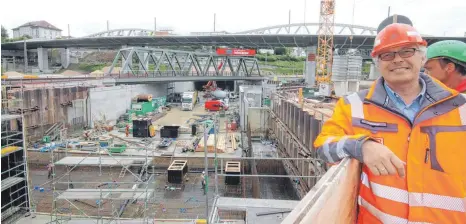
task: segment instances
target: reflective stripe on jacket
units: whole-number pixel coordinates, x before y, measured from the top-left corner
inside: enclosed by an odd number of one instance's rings
[[[457,86],[456,90],[461,93],[466,93],[466,80],[464,80]]]
[[[406,163],[406,178],[396,176],[374,176],[365,164],[362,170],[358,202],[359,206],[358,223],[466,223],[466,98],[426,75],[421,74],[420,78],[424,79],[427,87],[426,98],[421,105],[421,109],[412,123],[399,111],[387,95],[383,87],[383,78],[378,79],[370,89],[350,95],[339,100],[335,108],[333,116],[323,126],[321,131],[314,144],[316,150],[321,158],[330,163],[337,162],[348,155],[362,161],[361,145],[369,138],[379,141],[393,151],[396,156]]]

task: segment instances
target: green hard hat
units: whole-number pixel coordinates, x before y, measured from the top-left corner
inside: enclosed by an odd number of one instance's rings
[[[447,57],[445,58],[453,59],[452,61],[456,63],[460,64],[466,67],[466,43],[456,40],[443,40],[445,41],[440,41],[433,44],[428,47],[427,52],[427,58],[428,60],[439,57]]]

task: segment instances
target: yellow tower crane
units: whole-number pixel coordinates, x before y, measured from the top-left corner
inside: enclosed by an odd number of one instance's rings
[[[318,35],[318,45],[316,63],[316,83],[319,90],[328,93],[327,96],[331,96],[332,87],[331,82],[332,70],[331,72],[333,57],[333,42],[334,27],[335,5],[335,0],[321,0],[320,9],[320,17]]]

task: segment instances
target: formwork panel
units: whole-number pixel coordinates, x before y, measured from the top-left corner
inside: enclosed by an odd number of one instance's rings
[[[292,134],[296,134],[296,122],[295,118],[296,110],[297,109],[295,105],[294,104],[290,104],[292,105],[292,110],[290,116],[291,114],[291,128],[290,130],[294,133]]]
[[[283,118],[285,118],[284,113],[285,115],[286,106],[286,102],[284,100],[280,100],[281,102],[280,111],[279,118],[285,125],[286,120]]]
[[[284,99],[282,102],[283,108],[281,118],[282,122],[286,125],[287,125],[287,119],[286,115],[288,107],[287,107],[288,105],[286,101]]]
[[[300,110],[299,113],[299,121],[298,138],[301,142],[303,142],[304,132],[304,113],[306,113],[302,110]]]
[[[292,115],[293,117],[293,107],[294,107],[292,103],[288,103],[289,107],[288,112],[287,116],[288,114],[288,126],[289,130],[293,130],[292,123],[293,125]]]
[[[313,143],[316,139],[319,133],[320,133],[320,129],[321,125],[320,124],[322,121],[315,119],[315,117],[311,117],[311,121],[310,124],[311,130],[310,139],[311,143],[310,148],[314,151]]]
[[[288,117],[289,111],[289,103],[286,101],[284,101],[284,103],[285,107],[283,116],[284,120],[283,120],[286,126],[288,126],[289,122],[288,124],[289,120],[288,119],[289,115]]]
[[[294,132],[297,137],[299,135],[299,131],[298,127],[299,123],[299,113],[301,110],[302,109],[297,106],[295,106],[294,117]]]
[[[304,127],[304,137],[302,142],[304,146],[308,147],[308,143],[310,138],[310,130],[309,125],[310,115],[307,113],[305,113],[304,116],[304,123],[303,121]]]

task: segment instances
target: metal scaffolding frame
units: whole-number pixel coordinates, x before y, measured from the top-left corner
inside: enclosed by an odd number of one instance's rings
[[[288,178],[293,182],[296,192],[302,199],[309,191],[317,183],[327,170],[325,163],[319,158],[313,149],[312,145],[323,122],[327,115],[321,113],[317,113],[312,115],[303,110],[313,106],[311,101],[306,100],[300,105],[298,101],[297,93],[300,86],[289,87],[276,89],[276,92],[272,94],[272,105],[267,109],[270,114],[269,118],[268,127],[269,134],[271,138],[277,141],[277,158],[265,157],[244,157],[232,159],[220,158],[220,170],[216,176],[220,177],[235,176],[240,177],[244,184],[244,178],[257,178],[261,177],[270,178]],[[271,161],[276,160],[282,162],[286,171],[287,175],[267,174],[261,174],[256,171],[246,175],[244,168],[240,174],[228,174],[223,171],[224,160],[231,161],[242,161],[242,165],[247,161],[253,161],[256,163],[248,163],[254,167],[258,161],[267,160]],[[221,195],[217,194],[209,215],[209,223],[222,223],[222,218],[216,205]],[[238,208],[230,208],[234,211],[238,211]],[[243,192],[243,198],[247,197]]]
[[[118,158],[110,152],[108,148],[101,147],[97,141],[96,153],[91,151],[88,153],[76,163],[70,164],[54,160],[59,150],[51,150],[52,175],[51,186],[52,184],[53,198],[52,211],[50,214],[50,223],[62,223],[74,219],[84,219],[89,222],[98,224],[103,223],[112,223],[117,220],[125,220],[120,218],[127,205],[142,200],[144,208],[142,212],[143,216],[141,223],[149,223],[152,218],[148,215],[148,204],[152,201],[153,191],[149,189],[149,183],[153,178],[153,174],[149,175],[147,171],[150,163],[153,162],[149,158],[148,150],[150,143],[144,147],[145,152],[145,156],[135,156],[130,158],[139,160],[144,162],[142,164],[132,163],[123,163],[121,158]],[[122,177],[122,173],[129,172],[135,179],[135,181],[119,181],[107,182],[97,181],[75,182],[71,180],[71,172],[77,167],[81,165],[86,166],[83,162],[93,157],[97,158],[98,163],[92,165],[99,166],[99,171],[98,175],[102,177],[102,171],[103,161],[114,160],[118,166],[122,167],[119,178]],[[88,215],[76,202],[77,198],[92,199],[96,199],[97,209],[97,216]],[[107,189],[74,189],[74,184],[88,184],[109,185],[132,184],[133,188]],[[70,212],[66,215],[60,215],[62,207],[57,207],[57,201],[64,200],[68,205],[69,212],[73,208],[79,211],[79,216]],[[111,203],[112,210],[111,212],[112,216],[105,217],[101,212],[105,200]],[[55,166],[66,166],[66,172],[59,177],[56,177]],[[64,192],[56,189],[56,184],[66,184],[67,188]],[[139,175],[133,172],[128,168],[141,166]],[[62,134],[65,144],[69,144],[66,134]],[[117,205],[115,200],[125,200],[122,204]],[[65,150],[65,155],[64,159],[68,158],[68,150]],[[122,194],[118,197],[112,195],[120,193]],[[138,188],[141,184],[146,186],[143,188]],[[102,155],[110,159],[102,159]],[[131,149],[132,147],[126,148]]]
[[[149,77],[172,76],[261,76],[258,62],[256,58],[250,57],[243,57],[211,54],[163,49],[138,47],[121,48],[114,59],[108,73],[113,76],[116,74],[120,75],[124,74],[136,76]],[[122,63],[120,72],[113,72],[113,69]]]
[[[5,84],[2,78],[2,84],[1,129],[2,150],[1,154],[2,162],[1,178],[2,192],[2,203],[1,207],[2,213],[2,223],[14,223],[25,211],[29,211],[30,205],[30,196],[28,180],[29,180],[28,172],[25,133],[25,128],[23,110],[23,86],[16,88]],[[19,93],[16,97],[11,93],[7,91],[15,91],[15,88]],[[10,201],[4,204],[5,196],[9,197]],[[9,194],[3,194],[8,190]],[[3,163],[7,164],[5,167]]]
[[[52,180],[42,185],[51,184],[53,198],[52,209],[50,216],[51,223],[62,223],[74,219],[84,218],[93,223],[111,223],[117,220],[122,220],[121,215],[125,208],[115,205],[115,201],[124,198],[126,204],[133,202],[138,199],[143,202],[139,205],[143,207],[141,223],[148,223],[152,218],[148,212],[148,205],[151,201],[153,196],[148,185],[153,182],[153,176],[144,171],[151,165],[152,157],[148,146],[144,147],[145,155],[131,157],[145,162],[141,164],[131,164],[132,167],[141,166],[140,173],[135,173],[130,170],[130,166],[105,148],[98,146],[95,152],[89,152],[73,164],[68,164],[59,159],[59,153],[63,154],[68,158],[68,150],[51,150],[50,159],[53,165],[52,172]],[[296,184],[311,188],[309,181],[313,179],[317,181],[325,170],[321,168],[321,162],[313,152],[308,144],[312,139],[311,133],[304,127],[294,127],[290,120],[301,121],[303,111],[297,112],[300,108],[293,102],[289,102],[296,94],[295,88],[273,95],[273,104],[269,110],[270,116],[269,128],[276,136],[279,143],[278,148],[280,158],[254,157],[228,158],[218,158],[215,149],[215,195],[217,199],[222,194],[218,192],[218,177],[237,176],[244,178],[264,177],[271,178],[289,178],[293,180],[299,179],[302,184]],[[112,160],[125,172],[129,172],[134,177],[136,181],[116,181],[117,184],[133,184],[133,188],[123,189],[91,189],[87,188],[73,189],[73,184],[104,184],[109,183],[104,181],[86,182],[73,182],[70,175],[75,168],[88,165],[89,159],[93,157],[99,162],[92,164],[99,168],[99,175],[102,176],[102,167],[106,166],[105,161]],[[243,171],[239,174],[226,174],[223,168],[226,161],[249,161],[251,160],[257,161],[264,160],[274,160],[283,161],[285,168],[290,175],[248,174]],[[98,203],[97,216],[87,214],[73,199],[86,193],[88,198],[96,199],[100,202],[107,201],[112,205],[111,216],[104,217],[106,211],[101,211],[103,203]],[[63,207],[58,207],[58,201],[65,201],[69,209],[76,209],[80,214],[62,214]],[[66,172],[60,176],[56,175],[56,166],[66,166]],[[61,140],[67,145],[67,129],[62,129],[60,135]],[[283,117],[288,111],[293,111],[293,115],[300,114],[295,119]],[[126,193],[126,197],[116,197],[114,193]],[[56,187],[60,184],[65,184],[66,190],[61,190]],[[219,129],[215,128],[215,135],[224,133],[218,133]],[[294,154],[292,150],[303,152]],[[214,123],[217,125],[217,113]],[[138,188],[139,185],[145,185],[144,188]],[[306,141],[305,135],[311,136]],[[316,167],[312,171],[310,167]]]

